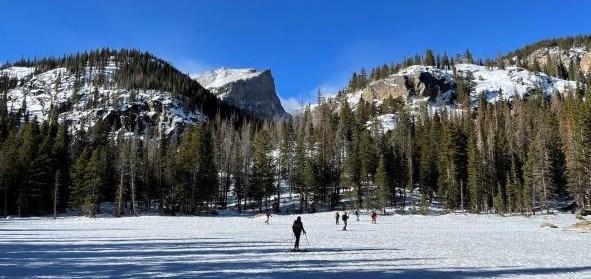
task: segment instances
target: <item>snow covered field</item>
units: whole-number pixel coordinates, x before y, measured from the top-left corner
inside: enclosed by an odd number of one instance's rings
[[[378,216],[378,224],[372,225],[365,214],[359,223],[352,216],[347,232],[336,225],[332,213],[301,214],[309,242],[302,236],[301,248],[307,248],[308,252],[289,252],[292,240],[291,225],[296,215],[280,216],[272,215],[270,225],[265,225],[263,217],[166,217],[154,216],[92,219],[83,217],[6,219],[0,220],[0,277],[42,277],[53,278],[76,277],[115,277],[119,278],[172,277],[197,278],[496,278],[591,278],[591,260],[589,252],[591,234],[567,229],[576,222],[574,216],[562,214],[530,217],[502,217],[494,215],[473,215],[453,214],[433,216]],[[542,222],[553,222],[559,229],[539,228]]]

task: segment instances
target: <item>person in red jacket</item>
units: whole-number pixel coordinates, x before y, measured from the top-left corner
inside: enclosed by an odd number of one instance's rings
[[[377,213],[374,211],[371,212],[371,217],[372,221],[371,222],[372,224],[376,224],[377,220]]]
[[[296,239],[295,241],[294,250],[298,250],[300,249],[299,246],[300,237],[301,233],[306,234],[306,232],[303,226],[303,224],[299,215],[296,220],[294,222],[292,226],[292,230],[294,234]]]

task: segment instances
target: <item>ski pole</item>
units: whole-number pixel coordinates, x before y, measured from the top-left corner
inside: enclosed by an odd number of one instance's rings
[[[307,243],[310,248],[310,246],[309,241],[307,235],[308,234],[304,234],[306,237]]]

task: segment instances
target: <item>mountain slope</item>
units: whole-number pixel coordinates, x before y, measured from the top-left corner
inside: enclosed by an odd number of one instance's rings
[[[506,55],[503,59],[506,64],[519,65],[535,71],[542,71],[548,74],[563,78],[582,80],[582,76],[589,76],[591,73],[591,36],[587,35],[585,36],[578,36],[543,40],[518,49]]]
[[[240,109],[222,102],[192,79],[175,69],[168,63],[149,54],[125,50],[118,51],[102,50],[55,59],[51,58],[38,61],[23,61],[10,65],[5,65],[0,74],[13,82],[6,92],[5,106],[10,113],[18,113],[30,118],[37,117],[38,121],[49,118],[53,110],[59,115],[58,120],[67,122],[74,130],[91,128],[99,119],[105,120],[117,129],[124,127],[128,130],[134,130],[137,123],[142,132],[147,126],[154,127],[161,134],[168,134],[175,129],[181,131],[186,124],[192,125],[200,119],[213,118],[218,111],[224,117],[235,115],[247,116]]]
[[[501,99],[509,100],[515,96],[526,97],[539,87],[545,94],[564,93],[568,90],[574,90],[577,82],[555,78],[539,72],[534,72],[518,67],[509,67],[505,69],[493,68],[471,64],[459,64],[455,66],[458,77],[470,78],[474,85],[471,94],[472,99],[475,100],[483,94],[490,101]],[[449,105],[454,104],[457,87],[457,82],[454,78],[453,70],[438,69],[432,66],[423,66],[417,65],[402,69],[399,73],[391,75],[384,79],[372,82],[361,92],[365,101],[377,100],[382,101],[390,97],[395,98],[402,98],[406,101],[425,98],[434,103],[439,98]]]

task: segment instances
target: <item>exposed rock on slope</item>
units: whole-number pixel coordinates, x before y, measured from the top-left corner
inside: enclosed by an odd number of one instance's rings
[[[515,95],[526,96],[538,88],[547,94],[556,93],[563,93],[576,87],[576,82],[564,80],[549,76],[543,73],[534,72],[518,67],[509,67],[505,69],[493,68],[470,64],[457,64],[456,68],[457,74],[465,77],[471,73],[475,87],[471,95],[474,100],[483,94],[490,101],[501,99],[510,99]],[[440,100],[449,105],[453,105],[454,96],[456,88],[456,82],[453,77],[453,71],[441,69],[429,66],[410,66],[387,78],[370,83],[363,91],[362,96],[364,100],[370,101],[374,100],[383,101],[389,97],[396,98],[401,97],[405,102],[414,99],[422,99],[432,102]]]
[[[196,78],[199,83],[220,98],[228,103],[253,114],[271,118],[284,118],[288,116],[281,104],[276,92],[273,77],[270,70],[258,71],[251,69],[231,69],[221,68],[214,71],[207,71]]]
[[[433,101],[444,93],[448,92],[455,87],[455,82],[448,75],[445,71],[435,71],[432,67],[420,66],[412,66],[401,71],[400,73],[392,75],[388,78],[370,83],[363,91],[362,97],[366,100],[384,100],[388,98],[401,98],[406,101],[409,97],[428,98]]]
[[[531,65],[535,60],[541,68],[545,68],[548,62],[550,61],[560,62],[566,69],[570,68],[581,71],[585,75],[589,75],[591,72],[591,52],[584,46],[582,47],[573,47],[569,49],[562,49],[558,47],[542,48],[535,51],[527,57],[527,62]]]

